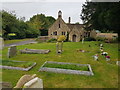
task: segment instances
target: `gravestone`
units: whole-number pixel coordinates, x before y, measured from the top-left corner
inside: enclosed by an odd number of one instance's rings
[[[42,88],[39,90],[43,90],[43,83],[42,79],[39,78],[37,77],[33,79],[24,84],[23,88],[24,86],[24,90],[26,90],[28,88]]]
[[[47,54],[51,51],[50,50],[46,50],[34,49],[27,49],[27,48],[23,50],[20,50],[20,53],[23,54]]]
[[[84,38],[82,38],[82,45],[84,42]]]
[[[62,53],[63,41],[61,42],[57,42],[56,45],[56,52],[57,54],[61,54]]]
[[[116,61],[116,63],[119,67],[120,65],[120,61]]]
[[[13,45],[9,48],[8,49],[8,58],[10,58],[14,56],[16,56],[17,52],[17,49],[15,45]]]

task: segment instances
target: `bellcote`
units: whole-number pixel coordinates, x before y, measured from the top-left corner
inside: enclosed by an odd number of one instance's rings
[[[60,10],[58,13],[58,18],[62,18],[62,12]]]

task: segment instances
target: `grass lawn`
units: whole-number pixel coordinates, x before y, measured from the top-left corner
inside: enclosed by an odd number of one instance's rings
[[[32,44],[17,46],[17,48],[18,50],[27,48],[30,49],[49,49],[52,51],[48,54],[21,54],[18,52],[17,56],[10,58],[9,60],[28,61],[36,62],[37,63],[36,66],[29,71],[10,70],[8,70],[4,69],[2,72],[3,78],[2,78],[4,82],[11,82],[13,86],[14,87],[21,76],[25,74],[37,74],[38,77],[42,79],[43,79],[44,87],[45,88],[117,88],[118,86],[118,66],[113,63],[114,64],[108,64],[108,62],[106,61],[104,56],[100,55],[99,48],[99,46],[94,44],[98,44],[100,42],[84,42],[84,44],[83,44],[80,42],[65,42],[63,45],[63,53],[58,55],[56,53],[56,43],[44,43]],[[65,62],[83,64],[90,64],[94,74],[94,76],[75,75],[69,74],[65,74],[46,72],[38,72],[38,71],[41,66],[46,61]],[[118,44],[113,44],[103,43],[105,52],[106,50],[111,57],[111,62],[114,62],[118,60]],[[5,60],[8,60],[7,55],[8,46],[3,49],[2,56],[3,54],[2,58]],[[97,52],[99,56],[99,61],[94,61],[93,57],[92,56],[96,54]],[[91,51],[89,52],[79,52],[76,50],[81,49],[87,51]],[[91,47],[88,46],[91,45]]]
[[[48,63],[46,64],[42,67],[55,68],[65,69],[76,70],[85,71],[89,71],[88,67],[86,66],[79,66],[75,65],[63,64],[56,64]]]
[[[33,66],[33,62],[16,62],[9,60],[2,60],[2,62],[0,62],[0,65],[8,66],[19,67],[26,68],[31,66],[32,64]]]
[[[4,44],[9,44],[18,42],[22,41],[31,40],[29,39],[16,39],[14,40],[6,40],[5,39]]]

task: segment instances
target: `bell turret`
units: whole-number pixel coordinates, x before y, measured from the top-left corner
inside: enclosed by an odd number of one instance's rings
[[[58,13],[58,19],[59,17],[62,18],[62,12],[60,10]]]

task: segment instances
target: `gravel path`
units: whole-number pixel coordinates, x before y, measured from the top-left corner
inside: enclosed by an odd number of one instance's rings
[[[17,46],[26,44],[33,43],[38,43],[34,40],[26,40],[28,41],[24,41],[13,43],[9,44],[5,44],[4,47],[10,47],[12,45],[16,45]]]

